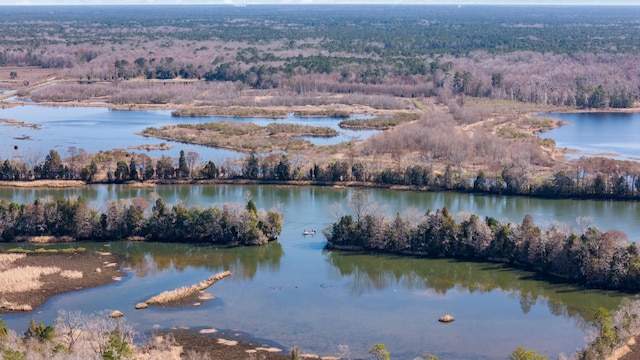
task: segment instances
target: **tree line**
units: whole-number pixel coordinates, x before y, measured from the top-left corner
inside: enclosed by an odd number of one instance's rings
[[[137,77],[152,79],[203,79],[209,82],[232,82],[242,87],[300,92],[361,93],[408,97],[437,96],[448,98],[463,95],[586,108],[632,108],[640,95],[635,82],[640,37],[631,11],[618,7],[557,9],[534,7],[526,9],[507,7],[455,8],[435,6],[390,7],[386,6],[343,6],[331,17],[320,16],[328,7],[318,7],[316,12],[306,13],[291,7],[265,7],[241,10],[215,8],[146,8],[138,10],[107,9],[98,17],[90,10],[71,7],[62,12],[36,7],[27,12],[20,8],[7,8],[5,22],[0,22],[0,29],[5,36],[0,41],[0,66],[38,66],[46,68],[64,68],[69,77],[92,83],[99,80],[116,82]],[[33,90],[37,96],[59,99],[59,92],[45,89]],[[168,102],[167,95],[144,100],[154,102]],[[121,95],[108,100],[114,103],[122,102]],[[16,71],[14,79],[21,79],[21,71]],[[57,31],[50,29],[49,22],[55,23]]]
[[[120,183],[149,180],[182,180],[245,179],[261,181],[310,181],[318,184],[340,182],[359,182],[364,186],[404,186],[431,191],[453,190],[454,191],[553,198],[625,199],[640,199],[640,169],[635,162],[598,157],[572,160],[569,165],[545,177],[532,177],[529,167],[507,164],[490,173],[486,170],[478,170],[474,177],[462,173],[459,167],[448,165],[441,169],[435,169],[433,165],[415,164],[404,167],[394,166],[379,166],[359,160],[340,160],[308,164],[284,154],[270,154],[262,155],[252,152],[238,163],[228,162],[217,164],[210,160],[201,162],[198,153],[181,151],[178,160],[165,156],[154,160],[145,155],[127,153],[119,158],[102,153],[88,157],[84,154],[71,156],[63,161],[57,150],[50,150],[44,161],[31,167],[24,163],[6,159],[0,166],[0,179],[9,181],[49,179],[80,180],[90,183],[95,182]],[[106,179],[98,179],[97,175],[106,168]]]
[[[96,240],[100,241],[130,239],[139,239],[157,241],[220,244],[233,246],[238,245],[261,245],[277,238],[282,228],[282,214],[274,210],[267,211],[257,209],[255,203],[250,199],[245,207],[235,204],[225,204],[221,209],[217,207],[202,208],[196,207],[187,208],[180,204],[169,206],[159,197],[148,212],[148,201],[141,198],[123,199],[116,201],[108,201],[105,210],[101,211],[92,208],[82,199],[45,199],[37,199],[33,204],[19,204],[0,199],[0,230],[1,240],[6,242],[21,241],[28,237],[51,236],[67,240]]]
[[[629,243],[624,234],[615,230],[603,232],[594,227],[589,227],[581,233],[568,232],[556,226],[548,229],[543,229],[535,225],[530,215],[525,216],[520,224],[502,223],[492,217],[480,218],[474,214],[458,223],[445,208],[415,216],[397,214],[395,218],[388,218],[384,213],[375,213],[376,206],[357,198],[352,202],[353,214],[343,216],[323,230],[328,242],[327,247],[331,248],[387,252],[436,258],[444,257],[469,260],[494,261],[540,272],[591,287],[636,291],[640,288],[640,257],[636,243]]]

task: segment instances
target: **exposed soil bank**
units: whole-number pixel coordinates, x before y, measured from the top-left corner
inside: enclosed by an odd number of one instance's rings
[[[41,286],[37,289],[22,292],[6,293],[1,294],[1,300],[17,304],[28,304],[34,309],[44,304],[47,300],[56,295],[74,291],[102,286],[118,280],[126,274],[119,267],[119,257],[110,253],[101,253],[86,251],[71,253],[28,253],[27,256],[12,263],[11,268],[30,266],[39,267],[58,267],[63,271],[82,271],[82,278],[70,278],[62,276],[60,272],[40,277]],[[10,310],[0,307],[0,313],[10,313]]]

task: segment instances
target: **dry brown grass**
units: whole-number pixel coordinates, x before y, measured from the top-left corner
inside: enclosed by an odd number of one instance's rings
[[[43,285],[39,278],[42,276],[54,274],[61,272],[61,268],[55,267],[24,266],[8,269],[0,273],[0,293],[8,293],[23,292],[38,289]]]
[[[60,273],[61,277],[62,276],[69,279],[78,279],[83,278],[83,273],[82,271],[72,270],[65,270]]]
[[[19,304],[11,302],[5,301],[0,301],[0,309],[2,309],[10,311],[30,311],[33,309],[31,305],[25,304]]]
[[[225,271],[214,275],[209,278],[189,287],[185,286],[174,290],[162,292],[162,293],[151,298],[146,301],[147,304],[157,305],[170,303],[180,300],[204,290],[211,286],[218,281],[231,275],[231,271]]]
[[[1,271],[7,268],[14,262],[20,259],[26,258],[26,254],[18,254],[10,253],[8,254],[0,254],[0,271]]]
[[[0,181],[0,186],[5,186],[27,188],[35,188],[46,187],[61,188],[82,187],[86,185],[86,183],[82,181],[78,180],[35,180],[33,181]]]

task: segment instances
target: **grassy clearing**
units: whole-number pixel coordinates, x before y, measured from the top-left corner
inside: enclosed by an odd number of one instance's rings
[[[42,284],[39,277],[58,273],[62,270],[58,267],[23,266],[9,269],[0,272],[0,293],[9,293],[24,292],[41,288]]]
[[[412,100],[414,105],[423,112],[428,112],[428,110],[419,100],[415,99]]]
[[[503,125],[497,128],[496,133],[499,136],[506,139],[525,139],[530,138],[540,133],[548,131],[563,125],[562,121],[548,117],[522,116],[524,117],[517,117],[507,122]]]
[[[489,109],[495,114],[523,114],[557,112],[565,112],[575,110],[569,107],[534,103],[526,103],[515,101],[484,98],[467,97],[466,101],[468,105],[477,106]]]
[[[204,290],[211,286],[218,281],[231,275],[231,271],[225,271],[214,275],[209,278],[189,287],[182,287],[174,290],[162,292],[162,293],[151,298],[145,301],[147,304],[156,305],[166,304],[178,301]]]
[[[524,139],[532,137],[532,135],[526,132],[521,131],[516,128],[515,126],[507,125],[508,126],[504,126],[497,129],[497,135],[502,138],[507,139]]]

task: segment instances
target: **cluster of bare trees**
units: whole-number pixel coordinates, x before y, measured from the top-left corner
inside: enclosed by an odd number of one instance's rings
[[[534,139],[506,139],[479,127],[472,135],[468,132],[463,131],[456,120],[452,115],[440,112],[431,112],[419,121],[401,126],[379,134],[369,139],[358,146],[359,154],[363,156],[382,156],[389,153],[396,164],[388,164],[384,167],[396,167],[403,168],[415,164],[420,164],[427,166],[446,164],[453,166],[456,172],[461,173],[464,167],[475,166],[498,173],[505,167],[517,166],[527,172],[531,172],[534,167],[548,167],[552,162],[549,156]]]
[[[88,360],[113,359],[129,359],[133,358],[142,359],[179,359],[182,348],[175,345],[170,339],[156,338],[146,341],[140,336],[124,318],[115,316],[123,314],[118,311],[112,311],[105,310],[89,314],[70,310],[59,310],[54,324],[46,326],[32,319],[26,332],[20,336],[8,328],[0,316],[0,354],[4,359],[63,360],[83,359]]]
[[[632,94],[636,99],[638,94],[637,81],[638,68],[637,55],[607,54],[595,54],[585,53],[569,55],[526,51],[498,55],[481,52],[474,52],[465,57],[443,57],[453,63],[452,73],[463,71],[469,74],[469,85],[461,89],[455,86],[454,77],[444,72],[443,88],[450,90],[450,93],[463,93],[475,96],[486,96],[494,98],[546,104],[575,106],[580,104],[580,85],[593,90],[601,86],[608,96],[622,92]],[[611,104],[608,102],[597,107],[605,107]]]

